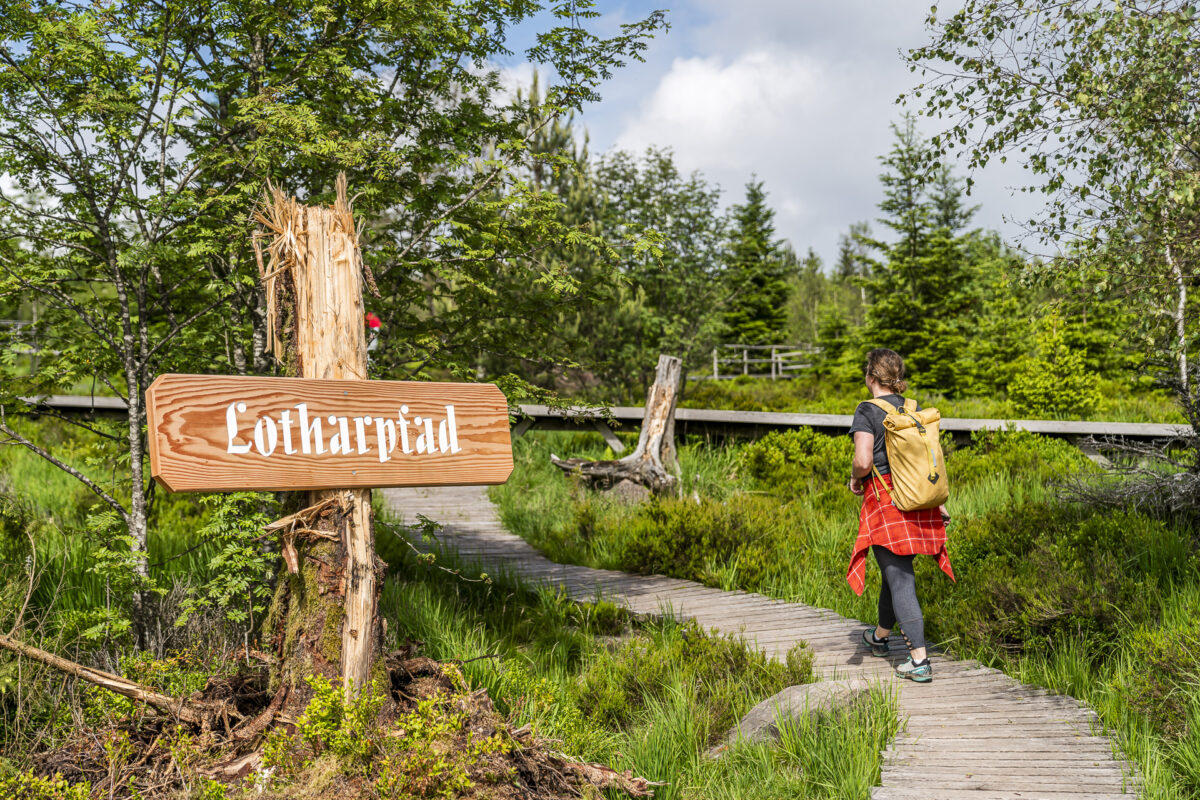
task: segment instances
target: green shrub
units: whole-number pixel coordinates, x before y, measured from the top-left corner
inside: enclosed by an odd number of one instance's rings
[[[703,706],[712,731],[722,733],[737,720],[739,711],[747,701],[772,695],[788,686],[811,682],[813,678],[812,656],[802,644],[789,651],[783,663],[770,659],[760,651],[746,647],[742,641],[719,635],[708,636],[693,620],[679,625],[665,623],[658,635],[634,637],[611,652],[599,655],[578,679],[577,692],[580,706],[586,715],[607,727],[627,728],[649,704],[666,700],[669,687],[680,685],[691,687],[696,701]]]
[[[772,432],[742,449],[741,467],[761,485],[794,490],[819,490],[832,479],[840,488],[840,478],[848,474],[849,464],[853,454],[853,443],[848,436],[830,436],[815,432],[810,427],[782,432]]]
[[[1038,349],[1037,355],[1023,360],[1008,386],[1008,394],[1019,413],[1041,416],[1058,416],[1075,417],[1086,416],[1099,404],[1100,396],[1091,372],[1086,365],[1084,352],[1067,345],[1062,319],[1051,317],[1037,337]]]
[[[537,735],[561,741],[565,752],[575,754],[604,752],[612,735],[594,715],[584,713],[574,692],[565,684],[534,672],[528,663],[517,659],[506,659],[500,666],[500,679],[493,697],[499,706],[506,710],[513,725],[530,724]]]
[[[624,545],[619,560],[629,569],[712,583],[716,566],[736,563],[739,580],[748,585],[756,585],[782,566],[777,555],[789,531],[778,513],[778,500],[754,495],[736,495],[723,503],[708,499],[657,499],[643,506],[631,519],[613,521],[621,527],[620,533],[606,531],[604,535],[619,537]]]
[[[1019,429],[981,430],[972,433],[971,447],[953,449],[947,452],[947,468],[952,487],[965,487],[1003,477],[1042,483],[1060,481],[1069,474],[1095,468],[1085,455],[1071,443]]]
[[[1194,700],[1190,697],[1200,685],[1200,635],[1194,630],[1142,629],[1127,639],[1128,656],[1135,668],[1115,690],[1124,693],[1131,707],[1144,717],[1154,729],[1168,739],[1178,740],[1200,732],[1192,729],[1197,721],[1193,717]]]
[[[28,773],[23,773],[7,778],[0,778],[0,796],[8,800],[90,800],[91,786],[87,782],[71,784],[57,774],[52,778],[41,778]]]
[[[951,587],[942,582],[927,580],[926,616],[933,638],[1008,652],[1050,646],[1067,637],[1080,637],[1102,648],[1116,630],[1156,619],[1160,595],[1193,566],[1187,532],[1128,512],[1100,514],[1061,504],[1033,503],[996,511],[961,523],[950,540],[950,551],[959,585]],[[932,573],[932,564],[921,563],[920,568]]]

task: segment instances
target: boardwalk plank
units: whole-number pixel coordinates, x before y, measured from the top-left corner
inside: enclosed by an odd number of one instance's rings
[[[551,562],[524,541],[507,532],[483,487],[448,487],[436,489],[382,490],[384,502],[414,521],[418,513],[444,523],[438,541],[483,572],[517,578],[529,584],[558,587],[578,601],[609,600],[637,614],[670,614],[680,619],[694,619],[702,628],[742,639],[770,656],[781,657],[799,643],[811,650],[819,676],[862,676],[895,688],[903,723],[901,732],[883,753],[882,785],[871,791],[875,800],[1031,800],[1127,800],[1135,796],[1129,763],[1114,757],[1112,743],[1102,735],[1095,713],[1073,699],[1020,683],[995,669],[934,656],[934,683],[924,686],[894,679],[891,669],[907,655],[902,640],[894,636],[888,658],[872,658],[856,639],[867,625],[826,610],[746,592],[726,592],[683,580],[654,575],[638,575]],[[421,543],[416,546],[437,549],[437,544]]]

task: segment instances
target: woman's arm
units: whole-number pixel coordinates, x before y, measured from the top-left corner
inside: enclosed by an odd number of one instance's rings
[[[853,439],[855,450],[852,465],[852,470],[849,488],[855,495],[862,495],[865,491],[862,480],[872,472],[874,444],[874,436],[871,432],[855,431]]]
[[[852,465],[852,477],[861,479],[871,474],[874,456],[874,434],[857,430],[854,435],[854,455]]]

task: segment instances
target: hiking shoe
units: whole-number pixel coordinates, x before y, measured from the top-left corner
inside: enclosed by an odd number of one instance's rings
[[[863,643],[870,649],[872,655],[878,657],[886,657],[889,653],[888,642],[888,638],[880,639],[876,638],[873,629],[868,629],[863,631],[862,638]]]
[[[920,683],[928,682],[932,681],[933,676],[931,663],[928,658],[920,665],[915,665],[911,657],[895,668],[895,672],[899,677],[911,680]]]

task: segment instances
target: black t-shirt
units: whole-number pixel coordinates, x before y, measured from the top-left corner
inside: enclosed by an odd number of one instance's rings
[[[861,431],[871,433],[874,437],[873,461],[879,474],[888,474],[890,470],[886,452],[883,421],[887,412],[872,403],[865,401],[858,405],[855,412],[849,433],[852,439],[855,432]],[[905,400],[902,396],[895,394],[888,394],[877,398],[898,407],[903,407]]]

